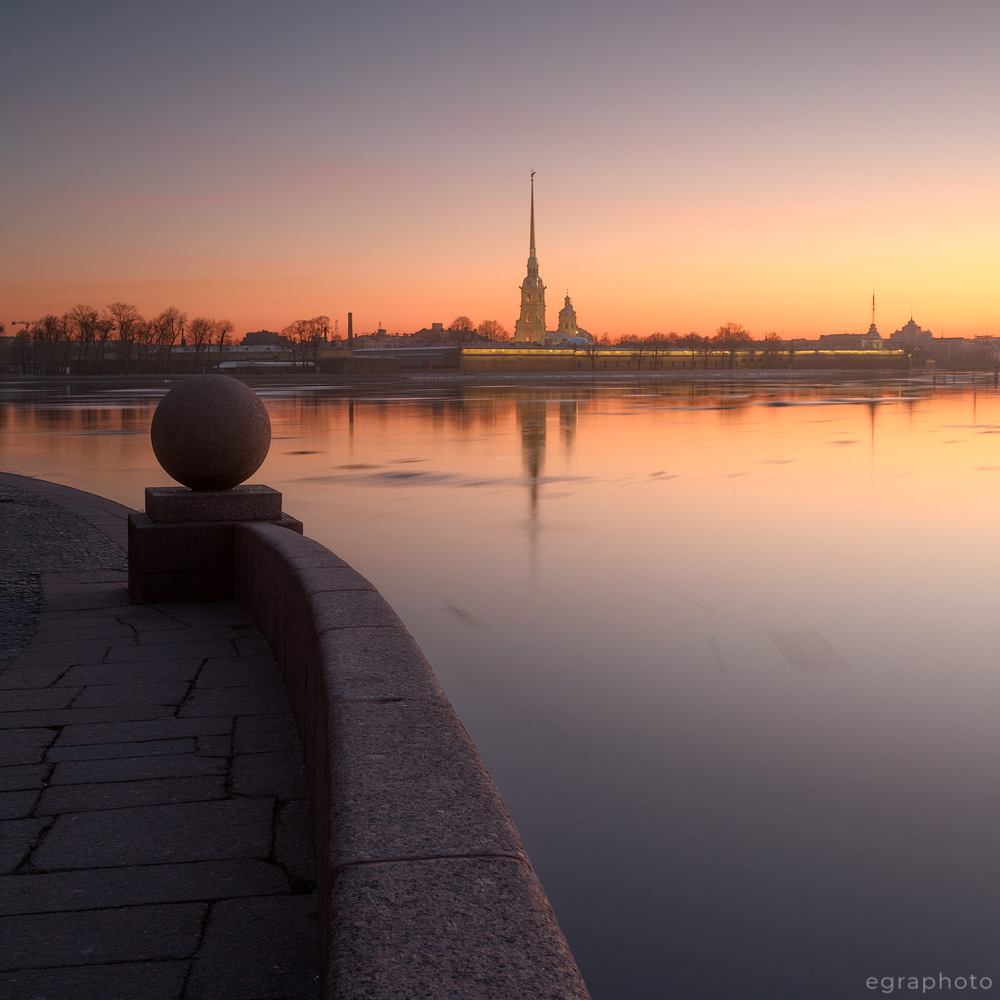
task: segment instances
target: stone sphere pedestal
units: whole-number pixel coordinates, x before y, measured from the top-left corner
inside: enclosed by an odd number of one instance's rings
[[[231,600],[234,590],[234,530],[239,523],[258,521],[274,523],[302,533],[302,523],[282,513],[280,493],[264,485],[240,485],[261,467],[270,445],[270,420],[262,401],[248,386],[226,375],[200,375],[184,381],[168,392],[156,409],[151,426],[151,441],[156,457],[166,472],[184,486],[146,488],[144,513],[129,517],[129,594],[134,603]]]

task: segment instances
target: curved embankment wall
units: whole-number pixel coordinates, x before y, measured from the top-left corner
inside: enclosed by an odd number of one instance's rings
[[[235,598],[252,614],[281,665],[304,751],[312,807],[326,976],[324,997],[342,1000],[366,998],[588,998],[587,991],[505,806],[468,735],[454,713],[425,658],[394,612],[371,584],[319,543],[276,525],[244,523],[235,528]]]

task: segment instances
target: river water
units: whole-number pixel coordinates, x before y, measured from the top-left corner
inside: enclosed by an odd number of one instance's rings
[[[254,480],[283,491],[285,510],[380,587],[425,651],[504,795],[595,1000],[834,999],[886,994],[887,977],[944,977],[934,987],[1000,977],[1000,853],[998,615],[1000,572],[1000,394],[991,380],[732,380],[715,379],[407,381],[360,385],[260,383],[274,428],[271,454]],[[126,385],[0,383],[0,468],[71,484],[141,509],[143,487],[171,483],[152,457],[147,431],[155,404],[170,384]]]

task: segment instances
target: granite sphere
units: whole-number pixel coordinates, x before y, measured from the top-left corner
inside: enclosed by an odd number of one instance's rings
[[[225,375],[199,375],[186,380],[170,390],[160,402],[153,416],[150,433],[153,450],[162,468],[174,479],[193,490],[201,491],[230,489],[244,482],[261,466],[268,452],[271,432],[269,416],[261,399],[244,383]]]

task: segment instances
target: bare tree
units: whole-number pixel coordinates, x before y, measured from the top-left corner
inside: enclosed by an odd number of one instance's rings
[[[481,321],[476,331],[480,336],[491,342],[501,342],[510,340],[510,335],[506,328],[498,321],[489,319]]]
[[[211,335],[217,347],[218,353],[218,363],[221,364],[222,360],[223,350],[234,327],[233,323],[226,319],[214,321]]]
[[[705,367],[708,368],[707,355],[707,349],[708,339],[696,332],[692,332],[679,338],[679,344],[690,351],[691,355],[691,367],[694,368],[695,360],[695,356],[698,351],[705,351]]]
[[[196,317],[189,322],[188,333],[191,345],[194,347],[195,355],[194,363],[196,370],[199,366],[200,355],[206,347],[210,347],[215,324],[214,320],[203,317]]]
[[[90,370],[90,356],[99,332],[99,315],[97,311],[88,305],[78,304],[71,309],[68,314],[70,325],[78,345],[78,356],[79,370],[84,374],[88,374]]]
[[[719,328],[712,341],[728,354],[730,370],[734,367],[735,355],[737,351],[753,341],[751,336],[740,324],[729,322]]]
[[[656,370],[662,368],[665,355],[677,344],[677,333],[664,334],[657,332],[645,339],[650,361],[650,368]]]
[[[171,306],[164,310],[151,321],[151,327],[153,332],[152,341],[160,370],[168,370],[171,366],[171,349],[182,339],[186,316],[175,307]]]
[[[329,317],[322,315],[314,318],[296,320],[281,331],[281,335],[288,346],[294,364],[315,364],[318,357],[319,345],[328,338],[330,323]]]
[[[778,353],[781,349],[783,341],[779,334],[775,332],[768,332],[763,339],[763,346],[765,362],[769,367],[774,367]]]
[[[460,315],[454,319],[448,327],[448,331],[458,335],[452,339],[458,342],[464,340],[462,334],[475,332],[475,327],[473,321],[468,316]]]
[[[141,336],[141,328],[144,324],[142,317],[137,308],[133,305],[120,302],[115,302],[106,307],[107,314],[112,321],[113,329],[117,332],[118,348],[118,368],[120,372],[127,373],[132,369],[135,359],[137,341]]]

